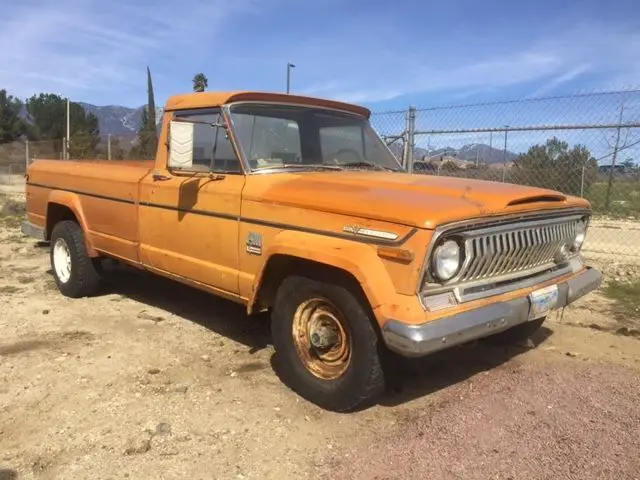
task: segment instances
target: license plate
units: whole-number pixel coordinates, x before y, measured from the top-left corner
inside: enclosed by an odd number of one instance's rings
[[[533,292],[529,295],[531,306],[529,314],[529,320],[537,319],[548,315],[549,311],[556,306],[558,298],[558,289],[557,285],[551,285],[551,286],[540,289]]]

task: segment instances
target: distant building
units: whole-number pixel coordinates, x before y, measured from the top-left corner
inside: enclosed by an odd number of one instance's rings
[[[614,173],[618,173],[622,174],[627,173],[629,169],[628,170],[627,166],[618,164],[614,167],[611,165],[602,165],[598,166],[598,171],[601,173],[608,173],[613,169],[614,169]]]
[[[421,163],[428,165],[425,169],[432,170],[430,169],[437,170],[444,165],[448,163],[452,164],[461,169],[465,169],[470,166],[474,166],[475,162],[458,158],[453,156],[445,155],[438,155],[428,156],[426,155],[422,157]]]

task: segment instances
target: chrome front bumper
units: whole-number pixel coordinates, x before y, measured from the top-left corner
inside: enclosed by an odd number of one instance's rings
[[[500,332],[514,326],[528,321],[531,304],[528,295],[511,300],[492,304],[473,310],[417,325],[410,325],[394,319],[387,321],[382,330],[383,338],[390,349],[402,355],[410,357],[418,357]],[[566,281],[558,283],[558,298],[554,309],[561,308],[599,287],[602,281],[602,273],[588,266],[582,273]]]

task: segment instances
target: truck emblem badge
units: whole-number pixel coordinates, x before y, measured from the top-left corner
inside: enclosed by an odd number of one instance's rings
[[[246,243],[246,251],[251,254],[262,255],[262,234],[255,232],[249,232]]]
[[[370,237],[392,241],[398,239],[398,234],[395,233],[372,229],[367,228],[356,225],[347,225],[343,227],[343,231],[347,233],[352,233],[353,235],[360,236]]]

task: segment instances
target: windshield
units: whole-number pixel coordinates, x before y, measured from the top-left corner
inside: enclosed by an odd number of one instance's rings
[[[323,168],[337,170],[348,168],[359,168],[400,171],[401,167],[365,118],[351,114],[314,107],[266,104],[239,104],[231,107],[230,112],[236,136],[252,170],[265,170],[275,168]]]

